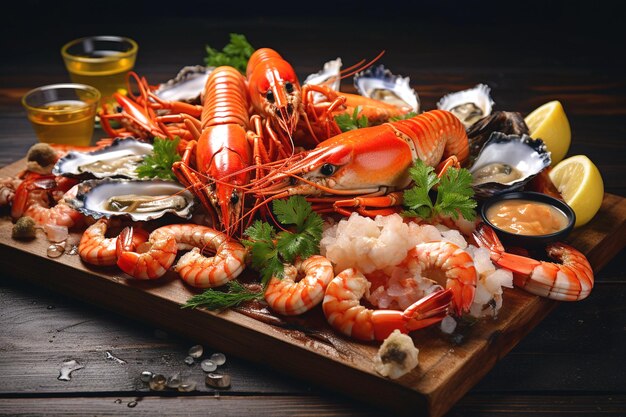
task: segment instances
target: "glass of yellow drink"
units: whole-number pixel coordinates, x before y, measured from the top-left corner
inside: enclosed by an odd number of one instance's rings
[[[75,83],[86,84],[94,87],[99,90],[104,100],[111,103],[113,93],[126,90],[126,75],[134,66],[138,48],[137,43],[129,38],[114,36],[93,36],[74,40],[64,45],[61,50],[65,65],[70,74],[71,80]]]
[[[94,129],[96,110],[101,96],[98,90],[90,86],[81,84],[55,84],[37,88],[28,92],[22,99],[22,103],[26,109],[28,117],[40,142],[80,146],[86,146],[90,145]]]

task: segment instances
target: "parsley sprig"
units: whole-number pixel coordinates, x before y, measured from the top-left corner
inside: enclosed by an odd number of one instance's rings
[[[181,158],[177,151],[179,138],[172,140],[165,138],[160,138],[156,137],[153,143],[153,153],[145,157],[141,164],[135,169],[140,178],[148,177],[149,178],[159,178],[171,180],[177,180],[171,169],[174,162],[179,161]]]
[[[322,234],[323,219],[311,209],[311,205],[301,196],[293,196],[286,200],[274,200],[273,205],[273,210],[278,221],[289,229],[277,233],[275,229],[270,224],[258,220],[243,233],[249,237],[241,242],[251,250],[252,267],[260,272],[264,286],[272,276],[282,277],[284,273],[284,263],[293,263],[297,256],[307,258],[319,252],[319,244]]]
[[[419,217],[426,220],[434,218],[440,215],[450,216],[457,220],[460,213],[466,220],[473,220],[476,215],[475,209],[477,204],[473,198],[474,192],[471,186],[472,177],[469,171],[464,169],[449,168],[440,179],[434,172],[434,168],[427,166],[419,159],[409,170],[409,174],[414,182],[414,186],[404,192],[404,204],[407,208],[402,215],[409,217]],[[430,195],[432,190],[438,184],[434,204]]]
[[[218,67],[219,66],[225,65],[234,67],[242,73],[245,73],[248,61],[255,49],[250,45],[245,36],[241,34],[231,33],[230,36],[230,43],[225,46],[221,52],[207,45],[206,48],[207,56],[205,60],[206,65]]]
[[[343,133],[350,130],[354,130],[366,127],[368,126],[368,118],[364,115],[357,117],[361,110],[361,106],[357,106],[354,110],[352,115],[345,113],[335,116],[335,121]]]

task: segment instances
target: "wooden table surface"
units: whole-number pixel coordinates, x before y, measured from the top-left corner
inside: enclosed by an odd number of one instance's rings
[[[69,81],[58,50],[64,42],[77,37],[96,34],[126,35],[137,40],[141,48],[135,69],[154,83],[165,81],[185,65],[202,64],[205,43],[222,48],[230,32],[244,33],[255,47],[272,46],[293,64],[301,78],[318,69],[324,61],[341,56],[345,66],[387,50],[382,62],[395,72],[410,76],[425,109],[432,109],[443,94],[482,83],[490,84],[497,109],[527,113],[547,101],[558,99],[563,103],[572,127],[572,145],[568,155],[586,154],[597,164],[603,176],[606,192],[626,196],[625,142],[626,138],[626,87],[623,40],[615,10],[587,10],[581,2],[529,3],[540,10],[496,11],[497,2],[487,2],[485,10],[444,9],[449,2],[394,15],[386,9],[376,18],[339,2],[331,19],[318,10],[311,21],[284,10],[261,18],[258,4],[236,16],[222,7],[215,12],[194,1],[197,12],[177,7],[172,17],[136,2],[117,12],[101,9],[80,20],[72,2],[58,9],[25,0],[2,28],[2,51],[6,54],[0,63],[0,167],[19,159],[36,140],[19,100],[27,90],[41,85]],[[348,398],[264,367],[229,356],[223,370],[232,376],[232,389],[218,392],[201,384],[203,374],[197,364],[189,368],[183,361],[194,341],[90,305],[23,283],[19,278],[2,271],[0,282],[0,415],[207,415],[380,415],[385,413],[361,400]],[[626,415],[626,313],[626,251],[622,250],[596,277],[596,286],[587,301],[561,304],[449,412],[449,416],[512,416],[531,412],[537,416],[560,415]],[[172,374],[186,373],[199,382],[197,391],[188,394],[149,391],[139,378],[143,370]],[[73,373],[71,381],[57,381],[62,362],[74,358],[85,367]],[[38,15],[26,14],[37,7]]]

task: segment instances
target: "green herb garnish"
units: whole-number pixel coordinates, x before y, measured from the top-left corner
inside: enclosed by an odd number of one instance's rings
[[[448,168],[442,177],[438,178],[433,168],[426,165],[419,159],[409,170],[409,174],[414,182],[414,186],[404,192],[404,204],[407,208],[402,215],[409,217],[419,217],[426,220],[431,219],[439,215],[450,216],[457,220],[460,213],[466,220],[473,220],[476,215],[475,209],[477,204],[473,198],[474,192],[471,186],[472,177],[469,171],[465,169]],[[438,185],[436,192],[437,196],[433,204],[430,193],[434,186]]]
[[[181,158],[177,151],[179,137],[172,140],[165,138],[161,138],[155,137],[153,144],[153,153],[145,157],[141,164],[135,169],[140,178],[146,177],[153,178],[157,177],[162,179],[177,180],[172,171],[172,167],[173,163],[180,160]]]
[[[273,210],[278,220],[282,225],[289,226],[291,230],[287,230],[276,233],[275,228],[265,222],[257,221],[243,233],[250,238],[242,241],[251,251],[252,267],[260,272],[264,286],[273,275],[280,278],[284,275],[284,263],[292,263],[297,256],[307,258],[319,252],[319,244],[322,234],[323,219],[311,209],[311,205],[301,196],[293,196],[286,200],[277,200],[273,202]]]
[[[389,120],[392,121],[396,121],[409,119],[413,117],[417,116],[418,113],[412,111],[403,115],[391,117]]]
[[[206,65],[216,67],[225,65],[234,67],[243,74],[245,74],[248,61],[254,50],[254,49],[248,42],[245,36],[241,34],[231,33],[230,36],[230,43],[225,46],[221,52],[207,45],[206,48],[207,56],[205,60]]]
[[[346,113],[335,116],[335,121],[343,133],[350,130],[354,130],[366,127],[368,126],[368,118],[364,115],[357,117],[361,110],[361,106],[357,106],[354,110],[352,115]]]
[[[228,282],[228,292],[219,291],[213,289],[209,289],[202,293],[191,297],[181,308],[191,308],[204,307],[210,310],[222,310],[227,308],[236,306],[245,301],[250,301],[263,297],[263,291],[255,292],[251,291],[235,280]]]

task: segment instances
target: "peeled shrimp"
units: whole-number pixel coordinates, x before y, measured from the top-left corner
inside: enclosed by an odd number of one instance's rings
[[[331,262],[323,256],[315,255],[303,261],[297,261],[295,265],[286,266],[283,278],[271,277],[265,292],[265,300],[274,311],[284,315],[298,315],[310,310],[322,301],[328,284],[335,277]],[[296,283],[296,279],[299,274],[304,274],[303,278]]]
[[[469,311],[473,301],[477,280],[477,274],[472,257],[465,251],[455,244],[445,241],[438,241],[417,244],[407,255],[405,262],[418,262],[423,275],[437,282],[453,293],[453,306],[457,316]]]

